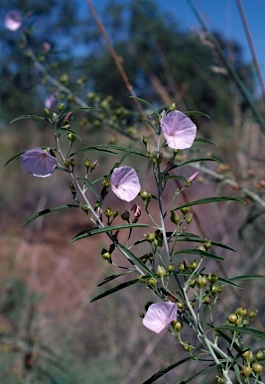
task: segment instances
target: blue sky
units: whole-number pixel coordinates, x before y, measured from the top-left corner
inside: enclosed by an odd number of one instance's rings
[[[199,12],[210,30],[219,30],[225,38],[237,41],[243,48],[243,57],[246,62],[252,61],[251,53],[248,44],[245,32],[243,28],[236,0],[193,0],[192,2]],[[244,9],[246,17],[256,52],[263,76],[265,82],[265,0],[240,0]],[[165,13],[169,12],[173,14],[180,23],[182,29],[188,30],[199,27],[199,23],[193,13],[187,1],[188,0],[153,0]],[[93,4],[98,13],[110,1],[108,0],[93,0]],[[120,3],[128,1],[126,0],[119,0]]]

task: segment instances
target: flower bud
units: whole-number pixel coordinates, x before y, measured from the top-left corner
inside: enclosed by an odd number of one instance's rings
[[[180,309],[184,309],[185,308],[185,304],[183,302],[179,302],[179,300],[176,304],[179,310]]]
[[[107,207],[109,208],[106,208],[104,212],[105,216],[109,218],[110,217],[111,217],[113,213],[112,212],[111,208]]]
[[[158,264],[157,271],[156,273],[159,278],[163,278],[166,274],[166,271],[164,267],[159,265]]]
[[[102,183],[102,184],[104,188],[108,188],[110,185],[110,180],[106,178],[105,177]]]
[[[185,343],[184,345],[183,343],[183,347],[184,351],[189,352],[191,351],[191,345],[189,343]]]
[[[256,355],[256,359],[259,360],[261,360],[263,357],[263,351],[261,350],[259,350]]]
[[[222,378],[218,376],[216,376],[216,383],[219,384],[225,384],[225,380]]]
[[[111,256],[110,252],[108,252],[104,247],[101,252],[101,254],[102,258],[107,260],[110,261],[111,261]]]
[[[146,263],[148,259],[147,255],[142,255],[138,257],[140,258],[139,259],[145,264]]]
[[[147,146],[147,139],[144,135],[142,140],[144,145]]]
[[[149,278],[147,281],[148,285],[151,286],[156,286],[157,282],[158,281],[154,278]]]
[[[76,140],[76,136],[70,132],[69,132],[67,136],[69,140],[69,141],[74,142]]]
[[[205,239],[204,246],[206,250],[210,248],[211,246],[211,241],[209,239]]]
[[[189,207],[183,207],[182,206],[181,211],[184,215],[188,213],[190,209]]]
[[[237,322],[238,318],[238,316],[234,313],[232,314],[230,314],[227,318],[227,320],[230,322],[228,323],[235,324]]]
[[[179,322],[181,321],[175,320],[173,322],[172,320],[172,325],[175,331],[180,332],[183,327],[183,323]]]
[[[243,315],[244,317],[247,313],[247,312],[246,308],[241,307],[236,309],[236,314],[242,317]]]
[[[184,263],[179,263],[178,265],[178,269],[181,273],[182,272],[186,271],[186,269],[184,265]]]
[[[144,235],[146,241],[150,242],[151,243],[154,241],[155,237],[156,236],[152,233],[148,233]]]
[[[117,217],[119,213],[118,209],[117,211],[116,209],[113,213],[113,218]]]
[[[192,213],[190,214],[189,215],[186,220],[186,223],[189,224],[191,223],[193,218],[193,214]]]
[[[144,202],[146,199],[147,201],[149,193],[145,190],[144,190],[140,192],[140,196]]]
[[[152,156],[151,159],[151,160],[154,165],[157,164],[157,157],[156,156]]]
[[[211,284],[215,284],[218,280],[218,276],[214,273],[213,274],[209,274],[208,277],[208,279]]]
[[[179,221],[179,217],[178,214],[177,214],[173,211],[171,211],[171,218],[170,218],[172,222],[176,224],[177,225]]]
[[[259,374],[263,371],[263,367],[262,365],[258,363],[254,363],[252,366],[253,371],[257,374]]]
[[[241,376],[248,377],[250,376],[252,372],[252,368],[248,366],[243,366],[241,371],[239,372],[243,375]]]
[[[52,121],[55,122],[57,121],[58,116],[54,111],[52,114]]]
[[[50,116],[50,112],[48,108],[44,108],[43,112],[44,110],[44,114],[47,118],[48,117]]]
[[[130,213],[126,210],[121,214],[121,218],[126,221],[128,222],[130,217]]]
[[[131,209],[133,212],[135,219],[138,219],[141,215],[141,209],[140,205],[136,204],[134,204],[134,205]]]
[[[206,277],[205,277],[201,275],[199,275],[197,283],[199,288],[203,288],[207,283],[207,281]]]
[[[87,158],[84,163],[84,164],[88,170],[88,168],[89,168],[91,163],[89,159]]]
[[[210,288],[211,294],[214,295],[218,292],[218,288],[220,288],[215,285],[212,285]]]
[[[192,261],[189,263],[189,268],[192,268],[190,269],[195,270],[197,268],[198,264],[196,260]]]
[[[61,103],[58,107],[58,111],[61,112],[64,108],[64,103]]]
[[[210,305],[211,300],[212,299],[208,296],[206,296],[203,301],[203,303],[208,305],[209,303]]]
[[[253,318],[257,315],[258,311],[257,309],[255,310],[250,312],[249,317],[250,318],[252,319]]]
[[[169,264],[167,268],[168,268],[168,272],[171,273],[173,273],[175,269],[175,268],[174,264]]]
[[[172,103],[168,110],[170,112],[174,111],[175,109],[176,111],[176,103],[174,103],[176,102]]]
[[[98,161],[96,159],[90,166],[91,171],[95,169],[98,165]]]
[[[70,164],[73,168],[76,164],[76,161],[73,157],[70,161]]]

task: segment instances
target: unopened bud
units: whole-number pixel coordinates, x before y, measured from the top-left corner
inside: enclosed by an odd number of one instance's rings
[[[232,314],[230,314],[227,318],[227,320],[230,321],[228,322],[232,324],[236,324],[236,323],[238,319],[238,316],[234,313]]]
[[[102,184],[104,188],[108,188],[110,186],[110,182],[109,179],[106,178],[105,177],[102,183]]]
[[[167,268],[168,268],[168,272],[171,273],[173,273],[175,269],[175,268],[174,264],[169,264]]]
[[[248,366],[243,366],[241,371],[239,372],[243,375],[241,376],[248,377],[250,376],[252,372],[252,368]]]
[[[147,146],[147,139],[144,135],[142,140],[144,145]]]
[[[186,220],[186,223],[189,224],[191,223],[193,218],[193,214],[192,213],[190,214],[189,215]]]
[[[207,250],[208,249],[211,247],[211,241],[209,239],[205,239],[204,246]]]
[[[190,209],[189,207],[183,207],[182,206],[181,211],[184,215],[188,213]]]
[[[247,312],[246,308],[241,307],[236,309],[236,313],[238,316],[242,316],[241,317],[246,315],[247,313]]]
[[[263,366],[259,363],[254,363],[252,366],[253,371],[258,374],[260,374],[263,370]]]
[[[91,163],[89,159],[87,158],[84,163],[84,164],[88,170],[88,168],[89,168]]]
[[[121,218],[126,221],[128,222],[130,217],[130,213],[126,210],[121,214]]]
[[[176,104],[174,101],[174,104],[173,102],[169,108],[169,112],[171,112],[175,110],[176,110]]]
[[[156,286],[157,282],[158,281],[154,278],[149,278],[147,281],[148,285],[151,286]]]
[[[259,360],[261,360],[263,357],[263,351],[261,350],[259,350],[256,355],[256,359]]]
[[[197,283],[199,288],[203,288],[207,283],[207,281],[206,277],[205,277],[201,275],[199,275]]]
[[[91,171],[95,169],[98,165],[98,161],[96,159],[90,166]]]
[[[61,112],[64,108],[64,103],[61,103],[58,107],[58,111]]]
[[[215,284],[218,280],[218,276],[214,273],[213,274],[209,274],[208,277],[208,279],[211,284]]]
[[[178,214],[177,214],[173,211],[171,211],[171,218],[170,218],[172,222],[176,224],[177,225],[179,221],[179,217]]]
[[[109,218],[110,217],[112,216],[112,212],[111,208],[106,208],[104,212],[105,216]]]
[[[164,267],[159,265],[157,268],[157,272],[156,273],[159,278],[163,278],[166,274],[166,271]]]
[[[154,233],[148,233],[144,235],[146,241],[147,241],[151,243],[154,241],[155,237]]]
[[[69,132],[67,136],[70,141],[73,142],[76,140],[76,136],[70,132]]]
[[[76,164],[76,161],[73,157],[70,161],[70,164],[73,168]]]
[[[172,320],[172,325],[175,331],[179,332],[183,328],[183,324],[179,321],[178,320],[174,320],[173,322]]]
[[[144,190],[140,192],[140,196],[144,202],[146,199],[147,201],[149,193],[145,190]]]

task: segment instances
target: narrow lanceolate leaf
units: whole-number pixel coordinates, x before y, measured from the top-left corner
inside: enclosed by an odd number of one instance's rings
[[[10,158],[4,165],[5,166],[15,159],[20,156],[28,150],[26,149],[24,150],[19,152]]]
[[[99,287],[119,277],[127,274],[131,272],[123,272],[125,273],[121,273],[116,275],[112,275],[105,278],[103,282],[98,284],[97,286]]]
[[[219,330],[227,330],[233,332],[248,334],[249,334],[254,337],[258,338],[262,338],[265,339],[265,332],[260,331],[252,328],[244,327],[240,327],[224,325],[222,326],[215,326],[212,328],[218,331]]]
[[[203,116],[210,119],[210,116],[202,112],[198,111],[185,111],[184,114],[188,116],[193,115],[198,115]]]
[[[178,169],[179,167],[187,165],[191,163],[198,162],[212,161],[215,162],[220,163],[222,162],[218,159],[210,157],[206,157],[208,158],[198,158],[187,160],[177,164]]]
[[[43,215],[51,212],[63,209],[70,208],[79,208],[79,205],[66,204],[66,205],[55,206],[50,208],[48,208],[39,212],[32,216],[27,220],[24,223],[21,228],[21,229],[34,220]]]
[[[245,204],[245,202],[237,196],[231,195],[232,196],[213,197],[206,198],[189,202],[178,206],[177,208],[173,209],[173,211],[180,209],[184,207],[188,207],[196,205],[212,203],[219,202],[233,201],[240,202]]]
[[[205,242],[205,238],[202,238],[196,235],[188,233],[182,233],[177,235],[177,241],[194,242],[200,243],[204,243]],[[216,246],[222,248],[235,252],[237,252],[236,250],[230,247],[225,244],[218,242],[214,241],[210,239],[212,246]]]
[[[224,260],[223,258],[215,255],[211,253],[203,251],[196,249],[184,249],[175,253],[174,255],[179,254],[191,254],[200,256],[204,258],[210,258],[218,260]]]
[[[121,252],[131,263],[131,264],[140,266],[140,267],[143,272],[144,270],[146,274],[151,277],[156,278],[155,276],[149,268],[136,256],[129,250],[121,244],[119,243],[115,243],[116,246]]]
[[[70,155],[69,157],[73,156],[79,153],[90,151],[95,150],[93,151],[98,151],[103,152],[117,154],[116,150],[117,151],[127,152],[129,154],[133,154],[141,156],[147,158],[149,158],[150,157],[145,154],[140,152],[133,149],[129,149],[124,147],[113,145],[102,145],[104,144],[100,145],[92,146],[78,150]]]
[[[100,299],[116,292],[123,289],[135,284],[139,282],[139,279],[136,279],[125,282],[113,288],[106,291],[92,299],[91,302],[92,302],[96,301]]]
[[[163,177],[159,180],[159,184],[160,183],[174,179],[177,179],[183,181],[186,185],[188,182],[188,180],[184,177],[180,175],[167,175]]]
[[[84,238],[103,233],[125,229],[128,229],[140,227],[144,228],[145,227],[150,227],[150,225],[138,223],[131,223],[133,224],[128,224],[108,226],[97,228],[91,230],[87,232],[79,234],[70,240],[73,242]]]
[[[190,357],[187,357],[161,370],[156,373],[143,383],[144,384],[150,384],[154,382],[161,377],[173,369],[189,360],[194,359],[194,357],[192,356],[188,356]]]
[[[159,116],[159,112],[157,111],[155,107],[145,100],[141,98],[133,96],[130,96],[130,97],[139,101],[146,105],[154,111],[157,116]]]
[[[239,281],[254,280],[259,279],[264,280],[265,278],[265,276],[263,275],[241,275],[243,276],[239,276],[231,278],[230,281],[234,281],[232,282]]]
[[[11,124],[19,120],[24,119],[36,119],[44,121],[49,121],[49,119],[48,118],[36,115],[22,115],[12,120],[10,123]]]
[[[188,383],[193,379],[198,376],[203,372],[212,367],[215,366],[215,363],[213,363],[209,365],[204,367],[198,371],[188,378],[180,382],[182,383],[179,384],[186,384]],[[199,359],[197,360],[203,361],[203,359]]]
[[[80,178],[77,180],[82,180],[89,188],[95,195],[96,197],[100,197],[99,196],[96,190],[93,185],[88,179],[84,178]]]
[[[206,144],[215,145],[213,146],[217,145],[213,142],[209,140],[200,138],[196,138],[195,141],[196,142],[204,143]]]

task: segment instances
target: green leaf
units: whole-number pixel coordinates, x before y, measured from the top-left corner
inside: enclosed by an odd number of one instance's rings
[[[212,145],[216,146],[217,145],[213,142],[209,140],[200,138],[195,138],[195,142],[199,142]]]
[[[130,272],[123,272],[125,273],[121,273],[116,275],[112,275],[105,278],[103,282],[97,285],[99,287],[119,277],[125,275],[129,273]]]
[[[170,371],[178,366],[179,366],[187,361],[192,360],[190,359],[195,360],[193,356],[189,356],[173,364],[172,364],[165,368],[161,370],[156,373],[143,383],[144,384],[150,384],[152,383]]]
[[[88,179],[84,178],[79,178],[76,180],[82,180],[89,188],[95,195],[96,197],[100,197],[99,196],[96,190],[93,185]]]
[[[147,155],[135,150],[126,148],[124,147],[113,145],[108,145],[110,144],[104,145],[103,144],[101,145],[91,146],[78,150],[70,155],[69,157],[76,155],[76,154],[88,151],[92,151],[92,150],[97,151],[116,154],[118,153],[113,151],[121,151],[126,152],[129,154],[133,154],[141,156],[146,158],[150,158]]]
[[[16,158],[20,156],[27,151],[27,149],[22,151],[21,151],[16,154],[9,159],[4,165],[5,166],[15,159]]]
[[[156,278],[155,276],[149,268],[136,256],[129,250],[121,244],[120,243],[116,243],[115,245],[122,253],[131,263],[131,264],[135,265],[135,264],[140,266],[146,273],[148,275],[154,278]]]
[[[208,115],[202,112],[198,111],[187,111],[183,112],[183,113],[188,116],[193,115],[197,115],[206,117],[210,119],[212,118]]]
[[[33,115],[22,115],[12,120],[10,123],[11,124],[19,120],[24,119],[36,119],[44,121],[49,121],[49,119],[41,116]]]
[[[55,206],[50,208],[48,208],[37,213],[32,216],[27,220],[24,223],[21,228],[21,229],[25,227],[28,224],[37,218],[45,214],[55,211],[67,208],[79,208],[79,205],[66,204],[66,205]]]
[[[79,234],[73,238],[72,238],[70,242],[72,242],[88,237],[99,234],[114,231],[125,229],[129,229],[138,227],[147,228],[145,227],[150,227],[150,225],[138,223],[133,223],[131,224],[125,224],[112,226],[108,226],[97,228],[95,228],[87,232]]]
[[[184,232],[182,233],[177,235],[177,241],[194,242],[203,243],[205,242],[205,238],[202,238],[196,235],[189,233]],[[215,246],[229,250],[234,252],[238,252],[236,250],[230,247],[225,244],[218,242],[214,241],[210,239],[212,245]]]
[[[232,281],[243,281],[252,280],[261,279],[265,279],[265,276],[263,275],[244,275],[240,276],[237,276],[230,279]]]
[[[213,326],[213,329],[217,330],[226,330],[238,333],[250,334],[251,336],[259,338],[265,338],[265,332],[264,332],[254,329],[246,327],[241,327],[224,325],[222,326]]]
[[[184,207],[188,207],[196,205],[212,203],[220,202],[233,201],[240,202],[245,204],[245,202],[236,196],[232,195],[231,196],[213,197],[206,198],[189,202],[178,206],[177,208],[173,209],[173,211],[180,209]]]
[[[100,299],[116,292],[123,289],[135,284],[139,282],[139,279],[136,279],[125,282],[113,288],[108,290],[97,296],[90,301],[91,303],[96,301]]]
[[[155,107],[153,107],[150,103],[143,99],[138,97],[132,96],[130,96],[130,97],[139,101],[146,105],[154,111],[157,116],[159,116],[159,112],[157,111]]]
[[[198,376],[204,371],[205,371],[210,368],[216,365],[214,364],[216,363],[213,363],[209,365],[204,367],[195,373],[187,379],[183,380],[180,384],[185,384],[189,383],[192,379]],[[203,361],[203,359],[198,359],[199,361]]]
[[[168,175],[163,177],[159,180],[159,184],[160,183],[173,179],[178,179],[182,181],[186,184],[188,183],[188,180],[184,177],[180,175]]]
[[[215,255],[211,253],[203,251],[196,249],[182,249],[182,250],[175,252],[174,255],[179,254],[191,254],[200,256],[204,258],[211,258],[217,260],[224,260],[223,258]]]
[[[216,163],[220,163],[222,162],[218,159],[210,157],[206,157],[208,158],[198,158],[187,160],[177,164],[177,166],[178,168],[182,166],[187,165],[191,163],[198,162],[209,161],[218,162]]]

